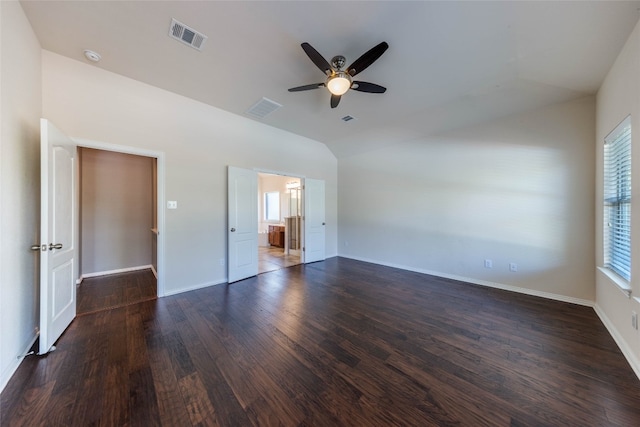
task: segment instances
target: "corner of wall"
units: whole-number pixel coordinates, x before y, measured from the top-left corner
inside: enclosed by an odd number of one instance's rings
[[[640,360],[633,351],[624,338],[619,332],[614,323],[609,318],[601,306],[596,303],[594,309],[597,314],[629,363],[639,380],[640,378]]]

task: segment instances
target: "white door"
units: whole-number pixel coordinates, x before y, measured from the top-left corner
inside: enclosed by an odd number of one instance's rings
[[[229,166],[228,171],[228,283],[235,282],[258,274],[258,209],[257,172]]]
[[[325,260],[325,182],[321,180],[309,179],[304,179],[304,262],[308,263]]]
[[[45,119],[41,119],[41,224],[40,321],[39,354],[46,354],[76,316],[76,290],[75,281],[76,243],[75,228],[77,207],[76,200],[76,144]]]

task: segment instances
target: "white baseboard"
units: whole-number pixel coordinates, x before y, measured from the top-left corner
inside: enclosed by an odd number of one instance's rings
[[[358,257],[346,255],[338,255],[341,257],[405,270],[434,276],[449,279],[465,282],[478,285],[530,295],[558,301],[571,303],[590,307],[594,307],[594,301],[577,298],[530,289],[471,278],[417,268],[391,263],[386,263],[374,260]]]
[[[182,288],[178,290],[170,291],[166,291],[163,296],[168,296],[175,295],[195,290],[217,285],[226,284],[228,280],[224,279],[219,279],[215,281],[199,284],[186,288]]]
[[[151,269],[157,277],[155,270],[152,265],[145,265],[141,266],[138,266],[113,270],[98,272],[82,274],[81,277],[77,280],[77,284],[79,284],[86,278],[96,277],[128,272]]]
[[[630,365],[638,378],[640,379],[640,361],[611,321],[606,315],[597,303],[593,308],[618,346]]]
[[[152,264],[150,267],[157,281],[158,278],[158,275],[156,270],[154,266]]]
[[[36,341],[40,333],[36,333],[24,350],[12,360],[10,364],[3,371],[0,377],[0,393],[2,392],[24,359],[25,356],[29,351]]]

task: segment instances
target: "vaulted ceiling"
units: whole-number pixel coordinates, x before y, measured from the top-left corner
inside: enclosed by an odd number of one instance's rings
[[[22,1],[22,6],[44,49],[87,63],[82,51],[92,49],[103,57],[96,66],[250,118],[245,112],[264,96],[284,106],[259,121],[324,143],[339,157],[386,145],[397,143],[595,93],[639,18],[640,1],[501,1],[497,2],[413,1]],[[383,40],[390,46],[380,59],[356,77],[360,80],[376,83],[389,88],[383,95],[349,91],[335,110],[329,107],[330,96],[325,88],[291,94],[287,88],[324,81],[324,75],[308,58],[299,44],[307,41],[329,61],[334,55],[344,55],[349,63]],[[209,37],[200,52],[171,38],[168,34],[172,17]],[[340,120],[347,114],[357,119],[347,122]]]

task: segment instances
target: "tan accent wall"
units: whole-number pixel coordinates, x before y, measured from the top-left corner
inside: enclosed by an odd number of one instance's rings
[[[153,263],[153,235],[151,230],[154,226],[154,197],[153,170],[155,159],[127,154],[84,148],[80,148],[80,165],[81,169],[80,188],[80,247],[81,251],[80,274],[84,275],[149,265]]]

